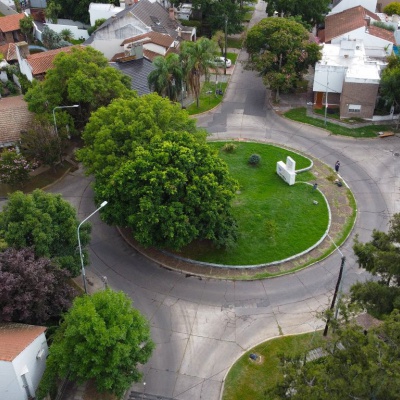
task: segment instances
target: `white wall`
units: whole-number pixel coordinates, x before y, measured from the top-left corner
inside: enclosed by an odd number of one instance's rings
[[[344,79],[347,70],[347,66],[342,66],[322,65],[318,63],[315,67],[315,70],[313,86],[313,91],[318,92],[325,92],[327,91],[331,93],[341,93],[342,91]]]
[[[329,15],[344,11],[350,8],[358,6],[361,6],[374,13],[375,13],[376,9],[377,0],[342,0],[337,6],[333,8],[329,14]]]
[[[165,47],[152,43],[147,43],[143,45],[143,48],[149,51],[150,51],[154,52],[163,56],[166,54],[166,50]]]
[[[122,43],[121,39],[116,39],[102,40],[94,39],[90,46],[103,53],[105,57],[109,60],[117,53],[120,53],[124,51],[124,47],[120,45]]]
[[[48,347],[46,341],[45,334],[43,333],[37,338],[22,352],[11,362],[0,361],[0,399],[9,400],[26,400],[26,393],[21,376],[25,371],[29,388],[32,395],[34,395],[44,371],[45,367],[46,359],[48,352]],[[42,348],[45,350],[41,359],[37,359],[36,357],[38,353]]]
[[[72,33],[74,39],[79,39],[81,38],[85,39],[85,40],[89,38],[89,35],[86,29],[81,29],[76,26],[71,25],[67,25],[53,24],[47,23],[46,25],[51,29],[56,32],[59,33],[63,30],[65,29],[69,29]]]
[[[101,19],[107,19],[115,15],[119,12],[123,10],[124,9],[120,7],[116,7],[112,5],[101,4],[97,5],[96,3],[90,3],[89,7],[90,21],[90,25],[94,27],[96,20]]]

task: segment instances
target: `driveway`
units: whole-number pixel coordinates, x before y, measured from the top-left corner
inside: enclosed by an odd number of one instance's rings
[[[143,368],[145,385],[140,383],[133,386],[133,390],[175,399],[206,400],[219,400],[224,379],[232,363],[246,351],[258,343],[277,336],[313,331],[322,327],[323,323],[316,318],[316,313],[325,309],[330,302],[340,266],[340,254],[336,252],[325,260],[294,274],[277,278],[250,282],[236,282],[193,277],[166,270],[147,260],[124,242],[115,229],[104,224],[95,215],[91,220],[93,224],[92,241],[90,247],[91,264],[90,271],[99,276],[107,276],[110,287],[126,292],[150,321],[153,338],[157,346],[151,359]],[[285,145],[316,157],[333,167],[336,160],[341,160],[340,172],[357,198],[358,215],[354,232],[364,241],[369,239],[373,228],[385,230],[391,214],[399,210],[399,165],[400,143],[397,137],[382,139],[355,139],[331,136],[327,131],[286,120],[276,115],[268,104],[266,91],[260,79],[254,73],[246,71],[237,63],[223,103],[216,111],[198,117],[199,125],[207,128],[214,138],[252,139]],[[53,187],[51,191],[62,193],[65,198],[75,205],[82,220],[95,209],[89,180],[78,170]],[[355,264],[351,238],[340,248],[346,257],[343,289],[347,290],[355,281],[367,279],[366,273]],[[257,5],[254,21],[264,17],[265,2]],[[241,52],[239,59],[243,60],[246,54]]]

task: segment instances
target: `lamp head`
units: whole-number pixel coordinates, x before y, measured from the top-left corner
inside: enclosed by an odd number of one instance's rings
[[[100,208],[101,208],[108,204],[108,201],[103,201],[100,206]]]

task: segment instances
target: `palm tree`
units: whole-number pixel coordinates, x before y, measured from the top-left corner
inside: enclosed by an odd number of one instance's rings
[[[196,99],[197,107],[199,107],[199,100],[201,85],[201,76],[205,75],[205,80],[209,81],[209,69],[213,66],[212,61],[217,51],[216,43],[206,38],[202,38],[194,42],[187,41],[182,43],[181,48],[181,59],[183,64],[184,62],[186,72],[185,79],[189,87],[193,93]]]
[[[148,83],[150,90],[154,91],[160,95],[160,96],[167,97],[172,101],[177,101],[178,96],[182,90],[182,69],[179,57],[177,54],[173,53],[166,56],[165,58],[161,56],[155,57],[153,64],[156,68],[148,75]]]

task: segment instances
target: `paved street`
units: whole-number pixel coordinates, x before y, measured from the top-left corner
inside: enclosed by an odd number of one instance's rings
[[[97,215],[92,218],[93,228],[91,247],[91,271],[100,276],[107,276],[110,287],[126,292],[150,321],[153,338],[157,346],[151,359],[143,368],[145,385],[141,383],[132,386],[134,391],[151,395],[183,400],[218,400],[229,368],[246,350],[259,343],[273,337],[316,330],[324,325],[316,317],[316,313],[327,308],[335,285],[340,264],[340,255],[336,252],[325,260],[295,274],[267,280],[244,282],[198,278],[166,270],[147,260],[124,242],[115,229],[102,223]],[[385,230],[391,214],[399,211],[399,165],[400,141],[396,136],[383,139],[355,139],[331,136],[327,131],[285,120],[278,116],[268,104],[266,91],[260,79],[252,72],[244,71],[239,63],[235,68],[222,106],[213,112],[200,116],[197,123],[209,130],[214,138],[252,139],[285,145],[316,157],[332,167],[337,159],[341,162],[340,172],[356,196],[358,207],[358,215],[354,232],[360,235],[361,240],[369,240],[373,228]],[[89,180],[78,170],[53,187],[50,191],[59,192],[77,208],[81,220],[95,209]],[[355,265],[351,237],[341,249],[347,258],[343,286],[345,290],[356,281],[366,279],[366,274]],[[252,23],[264,16],[265,3],[259,3]],[[128,393],[126,399],[141,398]],[[239,59],[243,60],[246,54],[241,52]]]

